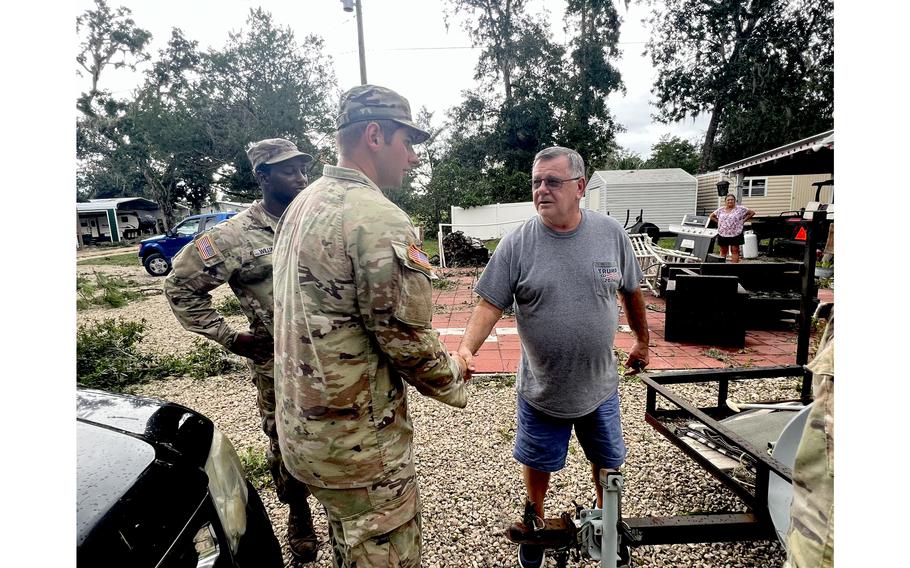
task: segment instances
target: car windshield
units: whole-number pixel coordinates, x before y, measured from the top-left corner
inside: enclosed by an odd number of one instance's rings
[[[200,219],[191,219],[187,220],[180,224],[175,228],[175,232],[177,236],[190,236],[194,235],[197,231],[199,225]]]

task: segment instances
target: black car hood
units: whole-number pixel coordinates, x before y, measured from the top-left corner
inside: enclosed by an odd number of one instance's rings
[[[207,494],[207,477],[203,470],[211,444],[213,427],[209,420],[180,405],[146,398],[81,389],[77,389],[77,544],[90,549],[98,548],[113,535],[122,540],[132,539],[124,527],[133,527],[140,536],[140,524],[150,522],[150,509],[162,509],[185,519]],[[170,519],[154,519],[158,527],[170,525]],[[174,521],[182,526],[178,517]]]
[[[100,521],[136,483],[139,478],[155,459],[155,448],[146,442],[90,423],[77,422],[77,527],[78,543],[82,544],[85,538]]]

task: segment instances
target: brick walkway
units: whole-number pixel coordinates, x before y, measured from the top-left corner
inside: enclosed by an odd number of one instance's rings
[[[793,330],[747,330],[744,349],[719,347],[664,341],[664,300],[645,291],[645,298],[648,308],[648,321],[650,332],[651,361],[648,368],[652,370],[721,368],[731,366],[770,366],[795,364],[797,335]],[[454,350],[459,345],[476,299],[473,288],[479,269],[445,269],[436,271],[455,286],[450,290],[434,290],[435,315],[432,322],[447,348]],[[520,345],[514,315],[500,320],[475,357],[477,373],[516,373],[520,354]],[[615,348],[628,351],[634,343],[634,337],[628,328],[625,314],[620,315],[620,325],[615,341]],[[833,301],[833,290],[823,289],[818,293],[821,301]]]

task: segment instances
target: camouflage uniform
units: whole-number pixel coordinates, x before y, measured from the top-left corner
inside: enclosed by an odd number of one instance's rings
[[[189,331],[202,335],[229,348],[238,334],[212,306],[210,291],[225,283],[230,286],[249,322],[250,330],[256,337],[271,341],[273,299],[272,286],[272,246],[277,220],[257,201],[250,208],[198,235],[192,244],[185,246],[172,260],[173,270],[164,282],[164,292],[178,321]],[[269,439],[269,462],[278,498],[283,502],[305,503],[309,492],[306,486],[289,474],[282,463],[275,421],[275,402],[273,360],[259,363],[246,359],[257,391],[257,403],[262,421],[262,427]]]
[[[785,566],[792,568],[821,568],[833,566],[834,541],[834,392],[834,349],[833,330],[833,312],[828,319],[825,331],[820,341],[817,356],[806,366],[813,374],[814,403],[809,413],[805,429],[796,453],[793,471],[793,501],[791,507],[791,521],[788,536],[788,558]],[[819,307],[820,312],[834,306],[824,304]]]
[[[424,394],[461,409],[468,401],[460,370],[432,329],[431,268],[417,245],[416,232],[407,215],[385,197],[377,186],[360,171],[325,165],[323,175],[289,206],[277,229],[274,258],[277,421],[282,453],[290,473],[308,484],[315,497],[326,507],[338,567],[420,566],[420,509],[412,448],[413,428],[407,410],[405,381]]]

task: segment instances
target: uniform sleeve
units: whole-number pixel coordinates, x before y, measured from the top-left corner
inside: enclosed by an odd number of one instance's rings
[[[409,245],[414,243],[414,230],[402,212],[385,207],[372,207],[368,204],[346,207],[344,223],[345,247],[352,264],[359,309],[365,327],[372,335],[397,372],[422,394],[459,408],[466,407],[467,393],[457,363],[450,357],[431,324],[433,310],[430,277],[431,271],[408,258]]]
[[[174,315],[185,329],[213,340],[226,347],[231,345],[238,333],[225,323],[225,319],[212,307],[212,298],[209,292],[228,281],[229,273],[223,258],[219,258],[221,253],[216,249],[217,256],[204,261],[194,241],[185,246],[172,260],[172,270],[165,280],[163,288]]]

